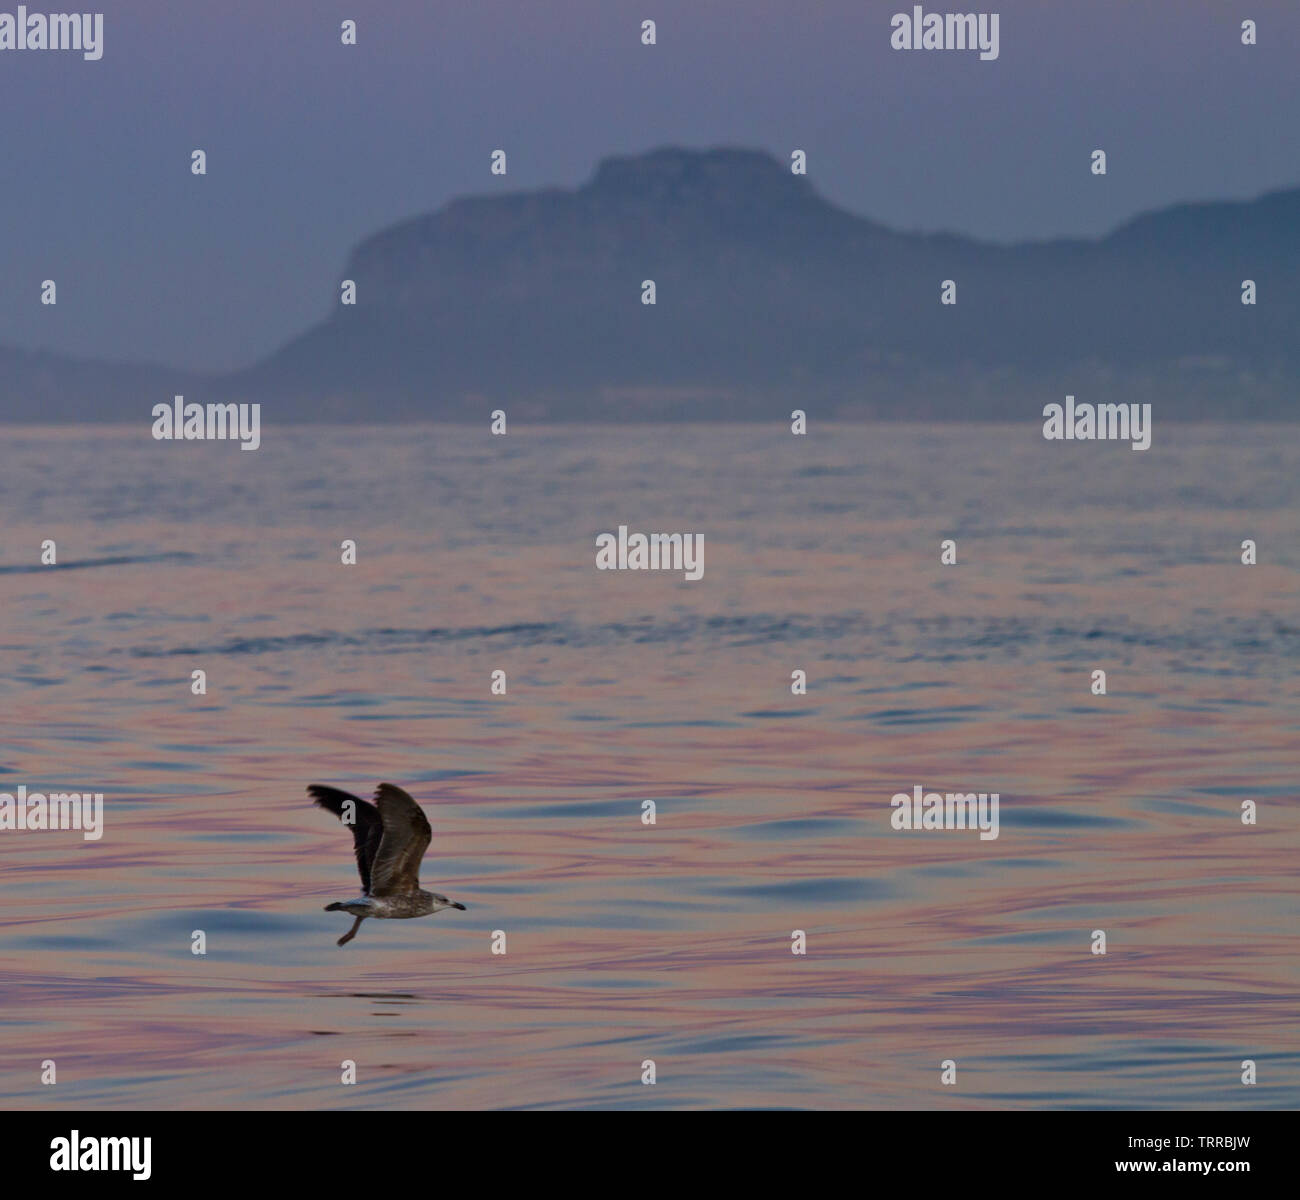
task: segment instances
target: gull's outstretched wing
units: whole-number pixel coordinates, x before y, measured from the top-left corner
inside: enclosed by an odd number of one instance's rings
[[[432,831],[423,810],[404,790],[384,782],[376,790],[375,801],[382,824],[382,838],[372,864],[372,895],[380,896],[408,893],[417,890],[419,865],[432,836]]]
[[[316,804],[344,820],[345,814],[345,803],[352,802],[354,819],[351,825],[354,841],[354,851],[364,893],[370,894],[373,864],[382,840],[383,830],[380,811],[370,802],[335,788],[312,784],[307,790]]]

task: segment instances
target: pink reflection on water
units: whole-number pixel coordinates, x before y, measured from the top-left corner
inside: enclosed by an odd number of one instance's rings
[[[1300,598],[1294,561],[1234,570],[1230,545],[1241,527],[1274,546],[1297,540],[1294,509],[1212,515],[1124,503],[1125,474],[1109,481],[1114,507],[1083,478],[1057,479],[1038,510],[955,481],[919,513],[810,507],[944,457],[933,436],[847,431],[817,461],[854,475],[757,477],[774,452],[754,431],[706,431],[635,489],[641,456],[611,433],[554,435],[511,469],[515,490],[475,535],[471,507],[493,503],[482,463],[451,489],[465,431],[371,460],[351,443],[394,436],[367,430],[304,455],[245,455],[240,487],[176,516],[128,514],[106,521],[41,500],[9,524],[4,562],[30,561],[42,537],[58,536],[61,561],[167,551],[193,558],[0,577],[7,613],[0,663],[8,695],[3,786],[104,791],[107,831],[92,845],[75,833],[0,835],[0,1094],[12,1106],[453,1107],[597,1105],[1020,1106],[1294,1104],[1297,1055],[1295,677],[1286,630]],[[382,778],[405,784],[426,806],[436,834],[423,879],[470,905],[420,922],[369,923],[347,949],[326,903],[355,893],[348,837],[302,793],[309,781],[368,791]],[[594,532],[617,525],[638,493],[641,527],[707,528],[706,580],[606,575],[590,569]],[[1002,836],[890,831],[888,797],[913,787],[1001,792]],[[97,460],[93,446],[62,434],[29,436],[27,459],[86,455],[89,486],[169,485],[174,466],[133,445]],[[1154,565],[1150,546],[1192,531],[1225,560]],[[357,494],[319,512],[313,473],[348,464]],[[1002,461],[994,430],[960,434],[973,460]],[[569,494],[520,485],[589,461]],[[1260,460],[1241,450],[1225,473],[1268,482]],[[960,567],[938,566],[938,540],[958,529]],[[1242,1057],[1264,1063],[1258,1089],[1236,1083]],[[396,487],[414,511],[393,523],[382,506]],[[940,1060],[959,1061],[959,1087],[938,1086]],[[362,547],[356,569],[337,563],[343,536]],[[1110,695],[1089,694],[1093,666],[1108,669]],[[41,1059],[58,1060],[58,1087],[39,1086]],[[358,1061],[358,1086],[338,1084],[341,1058]],[[809,696],[790,695],[792,669],[809,671]],[[508,698],[487,692],[495,668],[509,672]],[[1260,825],[1240,824],[1241,799],[1260,803]],[[654,1090],[637,1082],[645,1057],[659,1064]],[[208,696],[188,692],[194,668],[208,671]],[[807,931],[809,955],[790,954],[792,930]],[[508,955],[488,953],[493,930],[507,931]],[[206,930],[208,955],[190,954],[192,930]],[[1088,952],[1096,928],[1107,930],[1108,955]]]

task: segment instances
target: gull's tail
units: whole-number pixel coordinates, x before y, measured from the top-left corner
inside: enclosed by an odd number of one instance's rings
[[[337,911],[343,909],[344,905],[337,902],[324,906],[324,911]]]

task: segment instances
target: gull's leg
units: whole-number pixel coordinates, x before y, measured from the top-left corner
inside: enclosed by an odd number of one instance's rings
[[[365,917],[363,916],[357,916],[350,930],[337,941],[337,945],[341,946],[347,943],[355,937],[360,926]]]

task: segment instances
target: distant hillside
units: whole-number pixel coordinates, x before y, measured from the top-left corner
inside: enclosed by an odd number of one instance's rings
[[[38,351],[26,351],[0,346],[0,421],[50,422],[147,420],[152,404],[166,401],[172,394],[213,384],[212,377],[153,365],[108,363]]]
[[[1210,415],[1293,416],[1300,373],[1300,188],[1249,202],[1183,205],[1136,218],[1102,239],[995,245],[955,236],[900,233],[836,208],[771,156],[754,150],[668,150],[604,160],[583,187],[459,199],[369,237],[352,252],[340,276],[357,282],[358,305],[335,307],[328,317],[249,370],[190,384],[187,399],[259,399],[275,419],[482,418],[495,405],[550,419],[745,418],[812,404],[846,415],[1016,417],[1071,390],[1082,399],[1157,400],[1165,417]],[[43,366],[41,407],[62,395],[63,408],[140,419],[141,407],[181,389],[114,367],[111,387],[51,359]],[[22,365],[0,351],[0,390],[8,416],[36,417]],[[1243,307],[1239,290],[1244,278],[1256,280],[1260,303]],[[939,304],[944,279],[957,282],[957,305]],[[657,305],[641,304],[641,283],[656,281]],[[123,389],[138,387],[127,412],[119,411]]]

